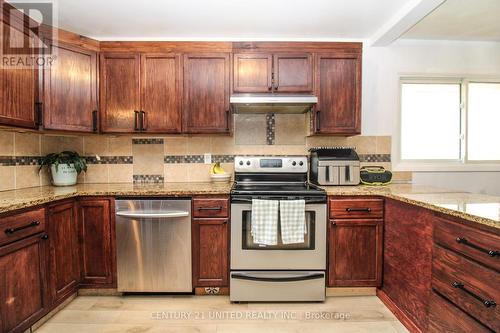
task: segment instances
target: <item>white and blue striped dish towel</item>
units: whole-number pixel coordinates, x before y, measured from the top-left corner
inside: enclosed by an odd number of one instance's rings
[[[251,229],[251,234],[252,234],[254,243],[262,245],[277,245],[278,241],[278,221],[279,201],[273,200],[252,199]]]
[[[305,204],[305,200],[280,200],[280,211],[281,233],[282,240],[283,244],[291,244],[304,243],[304,236],[306,232]]]

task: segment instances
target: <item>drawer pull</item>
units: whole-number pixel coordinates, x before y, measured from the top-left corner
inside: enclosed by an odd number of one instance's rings
[[[466,238],[462,237],[459,237],[455,239],[457,243],[463,244],[470,247],[487,254],[491,257],[493,257],[500,256],[500,251],[496,250],[490,250],[483,248],[468,241]]]
[[[4,230],[5,234],[10,235],[14,233],[31,227],[35,227],[41,224],[40,223],[39,221],[34,221],[30,223],[30,224],[16,228],[8,228]]]
[[[452,286],[455,288],[463,290],[466,293],[482,303],[486,308],[494,307],[496,306],[496,302],[493,300],[486,300],[475,294],[469,290],[465,288],[464,284],[460,282],[456,281],[452,283]]]
[[[369,213],[371,212],[371,208],[346,208],[346,212],[365,212]]]
[[[199,207],[198,210],[201,211],[220,211],[224,208],[221,206],[217,206],[219,207]]]

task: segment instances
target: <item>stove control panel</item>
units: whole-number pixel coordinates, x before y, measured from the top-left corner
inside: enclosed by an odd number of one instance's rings
[[[235,167],[235,172],[258,173],[307,173],[308,169],[308,160],[306,156],[289,156],[285,157],[281,156],[236,156],[234,161]]]

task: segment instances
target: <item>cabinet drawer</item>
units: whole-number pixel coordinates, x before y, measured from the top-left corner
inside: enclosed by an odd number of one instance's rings
[[[329,207],[330,218],[336,218],[334,219],[345,218],[383,218],[383,199],[330,199]]]
[[[193,217],[228,217],[228,211],[229,199],[227,198],[193,198]]]
[[[429,327],[428,329],[429,333],[468,333],[472,332],[479,333],[489,333],[493,332],[480,324],[475,320],[448,301],[439,295],[433,292],[431,295],[429,303]]]
[[[500,236],[475,229],[467,226],[452,222],[440,218],[436,220],[434,234],[435,242],[445,247],[453,250],[500,272]]]
[[[37,233],[45,230],[45,211],[44,207],[39,209],[25,212],[5,217],[0,219],[0,246]]]
[[[462,256],[439,246],[434,246],[434,253],[432,275],[432,287],[442,295],[448,299],[458,307],[494,331],[500,331],[500,306],[495,304],[500,300],[500,291],[497,286],[500,286],[500,274],[496,272],[463,257]]]

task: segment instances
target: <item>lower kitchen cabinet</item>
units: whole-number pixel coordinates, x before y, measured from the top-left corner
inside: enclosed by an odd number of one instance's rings
[[[206,219],[193,219],[192,228],[193,273],[193,287],[224,287],[228,285],[228,218],[208,218]]]
[[[40,233],[4,246],[0,248],[0,326],[0,331],[4,333],[18,332],[22,332],[28,328],[33,323],[44,315],[48,309],[48,298],[46,284],[47,279],[46,274],[46,263],[47,235]]]
[[[116,287],[116,259],[115,236],[114,203],[114,199],[110,198],[84,198],[78,200],[78,214],[80,253],[80,261],[81,281],[80,286],[88,288],[112,288]]]
[[[47,210],[48,214],[48,227],[47,231],[49,246],[49,279],[48,281],[51,304],[55,305],[59,303],[67,297],[77,291],[80,278],[79,273],[79,268],[77,222],[76,210],[74,201],[68,201],[49,206]]]
[[[330,221],[329,232],[329,274],[328,285],[338,287],[352,287],[371,286],[375,287],[381,285],[382,269],[383,237],[383,220],[375,219],[339,219]]]

